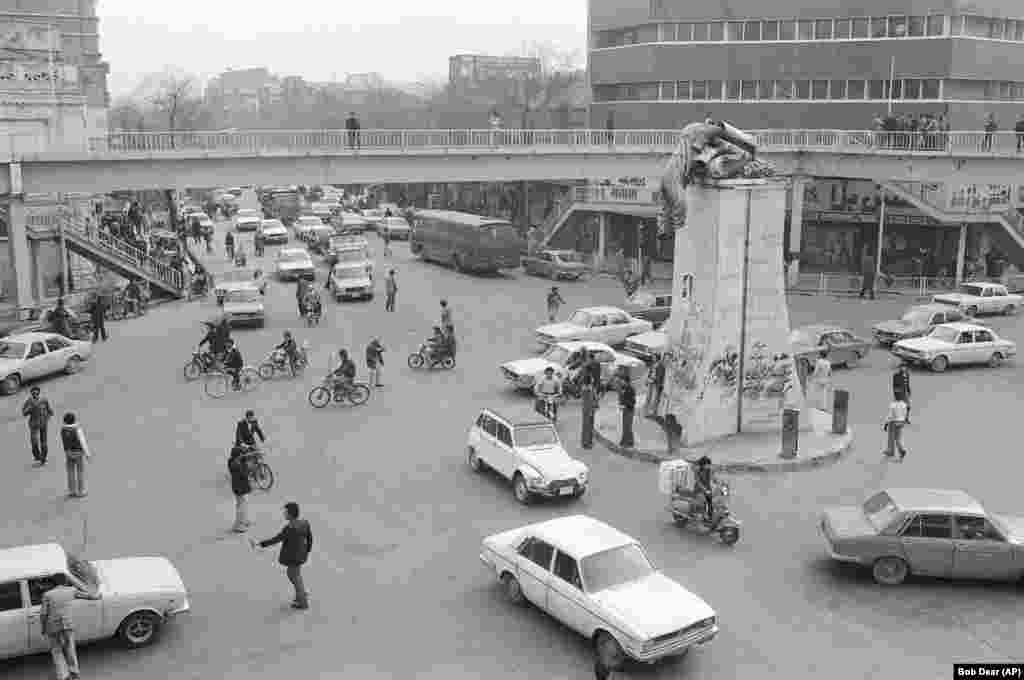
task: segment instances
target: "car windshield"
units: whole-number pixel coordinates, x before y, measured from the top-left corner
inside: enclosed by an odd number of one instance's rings
[[[355,279],[366,278],[366,272],[364,268],[360,267],[349,267],[345,268],[339,268],[334,270],[334,277],[341,279]]]
[[[656,571],[637,543],[608,550],[585,558],[581,562],[582,577],[588,592],[595,593],[645,578]]]
[[[317,226],[322,224],[322,220],[318,218],[314,217],[300,217],[297,223],[301,226]]]
[[[926,310],[912,310],[907,312],[901,317],[901,321],[914,326],[925,325],[931,320],[931,312]]]
[[[962,284],[960,287],[960,292],[966,295],[975,296],[981,296],[984,289],[983,287],[976,284]]]
[[[265,230],[270,229],[282,229],[284,225],[280,222],[275,220],[273,221],[267,221],[263,223],[263,227]]]
[[[556,346],[552,346],[541,356],[548,361],[558,365],[565,365],[570,353],[567,349]]]
[[[232,290],[227,293],[225,297],[225,302],[238,303],[249,303],[259,301],[260,297],[259,291],[247,289],[243,289],[241,290]]]
[[[26,345],[22,343],[12,342],[4,342],[0,341],[0,358],[11,359],[20,359],[25,355]]]
[[[308,259],[308,256],[304,253],[300,251],[280,251],[278,257],[279,260],[285,262],[300,262]]]
[[[579,263],[583,262],[582,257],[578,252],[568,251],[566,252],[559,252],[555,253],[558,259],[563,262],[572,263],[572,262]]]
[[[367,259],[363,251],[361,250],[342,250],[337,253],[337,258],[339,262],[358,262]]]
[[[863,511],[865,516],[877,531],[881,531],[889,525],[900,510],[893,500],[885,491],[876,494],[867,500],[863,505]]]
[[[577,311],[569,318],[568,323],[584,327],[589,327],[590,323],[590,316],[585,312],[581,311]]]
[[[514,439],[516,447],[524,447],[553,446],[559,444],[558,436],[553,426],[540,424],[542,425],[519,426],[514,429]]]
[[[960,332],[954,328],[940,326],[935,328],[929,336],[933,339],[948,343],[955,343]]]

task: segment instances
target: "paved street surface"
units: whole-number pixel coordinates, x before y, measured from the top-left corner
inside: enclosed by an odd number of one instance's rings
[[[211,301],[163,305],[142,319],[110,323],[111,338],[82,373],[41,383],[56,410],[78,412],[96,457],[88,469],[90,497],[67,502],[61,452],[51,434],[51,465],[34,469],[20,408],[26,392],[3,400],[0,422],[3,449],[1,546],[57,540],[91,558],[161,553],[177,564],[190,591],[192,612],[167,628],[157,645],[133,653],[105,643],[82,651],[83,677],[113,680],[144,678],[438,678],[592,678],[587,642],[535,610],[509,606],[476,557],[483,535],[577,511],[593,515],[639,538],[665,572],[705,598],[719,613],[722,632],[713,642],[680,661],[630,671],[634,678],[949,678],[952,661],[1024,660],[1024,604],[1019,587],[918,580],[884,590],[865,573],[831,564],[814,524],[822,505],[859,502],[880,486],[920,485],[966,488],[993,509],[1021,513],[1018,396],[1024,386],[1024,368],[1012,365],[913,375],[913,425],[906,434],[909,456],[902,465],[882,461],[882,421],[890,395],[891,357],[877,350],[855,371],[836,370],[835,383],[852,391],[851,422],[858,436],[851,456],[833,467],[783,476],[735,478],[735,514],[744,521],[742,540],[733,548],[674,527],[656,491],[656,467],[578,446],[578,405],[567,406],[559,426],[570,451],[591,465],[592,489],[582,500],[518,506],[506,484],[470,473],[464,458],[466,430],[480,407],[528,405],[504,387],[497,365],[531,352],[532,329],[542,320],[547,281],[522,276],[472,277],[413,259],[404,243],[386,260],[374,236],[379,297],[370,303],[326,303],[321,327],[301,329],[294,302],[294,284],[270,283],[267,329],[234,332],[247,363],[256,364],[288,328],[314,347],[305,378],[264,383],[255,394],[210,400],[199,383],[185,384],[180,370],[216,309]],[[295,499],[312,523],[316,543],[306,573],[313,608],[301,613],[288,608],[292,592],[273,551],[252,552],[245,537],[228,533],[234,507],[224,467],[235,424],[247,407],[255,409],[271,442],[276,487],[250,496],[257,539],[278,531],[282,503]],[[365,406],[312,409],[305,398],[339,347],[354,349],[364,378],[363,348],[375,333],[386,347],[385,383]],[[791,301],[793,323],[843,319],[858,332],[898,313],[908,300],[875,302],[799,297]],[[460,340],[457,369],[412,372],[404,361],[437,321],[441,297],[449,299]],[[615,282],[602,280],[561,286],[569,308],[623,299]],[[48,656],[0,663],[0,674],[11,680],[49,677]],[[400,285],[396,313],[383,312],[383,274],[393,265]],[[992,326],[1012,339],[1024,340],[1024,320],[996,318]],[[221,230],[217,260],[223,268]]]

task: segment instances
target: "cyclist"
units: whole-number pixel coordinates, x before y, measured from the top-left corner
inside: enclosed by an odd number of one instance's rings
[[[244,365],[242,356],[234,341],[229,338],[226,342],[226,352],[224,360],[225,371],[232,377],[232,389],[237,390],[241,390],[240,373]]]
[[[252,450],[257,449],[256,438],[258,437],[261,443],[265,443],[265,437],[253,410],[247,410],[244,415],[244,418],[236,423],[235,444],[236,447],[242,447]]]
[[[335,390],[342,390],[346,391],[350,390],[354,381],[356,374],[356,365],[349,356],[348,351],[344,348],[339,350],[339,365],[332,373],[335,380]]]
[[[550,409],[550,416],[552,419],[557,418],[557,399],[562,396],[562,383],[554,374],[554,368],[550,366],[544,370],[544,376],[534,385],[534,392],[537,399],[537,406],[539,412],[547,414],[549,412],[542,410],[545,406]]]
[[[439,326],[434,326],[432,336],[427,339],[426,344],[427,351],[431,361],[436,361],[442,359],[449,350],[449,342],[448,338]]]
[[[283,334],[283,341],[276,346],[275,349],[283,351],[288,360],[293,377],[297,372],[297,365],[299,362],[299,351],[298,346],[290,331],[285,330]]]

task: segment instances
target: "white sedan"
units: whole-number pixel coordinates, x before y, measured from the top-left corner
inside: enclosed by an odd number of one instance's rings
[[[88,360],[92,354],[92,344],[86,341],[73,340],[54,333],[44,332],[32,332],[3,337],[0,341],[0,393],[13,394],[26,382],[59,372],[71,374],[78,372],[83,362]]]
[[[604,523],[583,515],[553,519],[485,537],[479,559],[498,577],[508,600],[516,605],[528,601],[594,643],[595,650],[611,667],[619,666],[626,657],[645,662],[687,653],[691,647],[709,642],[719,631],[716,612],[701,598],[658,571],[649,560],[638,541]]]
[[[85,596],[72,602],[71,611],[77,642],[89,642],[116,637],[130,649],[145,646],[157,640],[162,626],[176,616],[189,611],[190,607],[185,587],[178,571],[167,559],[160,557],[134,557],[95,561],[86,561],[67,555],[59,544],[44,544],[17,547],[0,550],[0,604],[0,660],[44,652],[50,648],[41,628],[40,615],[42,594],[58,583],[72,585]]]
[[[75,623],[75,637],[80,643],[115,638],[130,648],[141,647],[156,641],[163,626],[179,614],[188,611],[188,593],[174,564],[162,557],[124,557],[117,559],[89,561],[70,556],[59,545],[51,543],[0,550],[0,601],[5,607],[0,613],[0,659],[44,652],[50,647],[40,625],[39,617],[43,593],[56,585],[70,585],[84,595],[72,603],[72,619]]]
[[[536,329],[536,336],[540,345],[546,347],[558,342],[577,340],[586,340],[600,342],[613,346],[623,345],[628,337],[653,330],[653,324],[649,321],[631,316],[623,310],[613,307],[591,307],[578,310],[566,322],[549,324]]]
[[[284,248],[277,252],[276,263],[276,272],[278,279],[284,281],[302,278],[311,279],[315,277],[315,266],[309,254],[304,249],[290,248]]]
[[[502,376],[517,389],[532,389],[535,383],[548,367],[554,368],[556,376],[562,381],[570,375],[567,366],[574,355],[582,350],[593,352],[601,367],[602,380],[606,383],[622,368],[627,369],[633,382],[644,376],[647,369],[646,364],[639,358],[617,352],[607,345],[599,342],[565,342],[552,345],[539,357],[511,361],[501,365]]]
[[[943,324],[935,327],[928,335],[895,342],[890,351],[903,362],[925,366],[936,372],[944,372],[950,365],[984,364],[995,367],[1016,354],[1016,345],[1011,341],[1000,338],[989,328],[973,324],[959,322]]]
[[[308,240],[309,236],[313,229],[324,226],[322,220],[316,216],[304,215],[297,218],[293,225],[296,236],[303,241]]]
[[[253,216],[243,216],[235,218],[235,229],[239,232],[253,232],[257,231],[262,223],[262,221],[259,217]]]
[[[288,234],[287,230],[281,221],[276,219],[271,219],[262,221],[259,231],[261,233],[266,244],[286,244],[288,241]]]
[[[410,238],[411,228],[408,221],[403,217],[386,217],[379,226],[378,229],[382,236],[386,234],[391,240],[407,240]]]

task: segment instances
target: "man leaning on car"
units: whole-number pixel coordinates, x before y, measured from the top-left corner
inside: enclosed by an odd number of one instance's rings
[[[71,611],[72,604],[75,599],[99,599],[98,595],[81,591],[69,585],[67,578],[61,574],[43,580],[38,584],[42,588],[47,588],[42,596],[40,615],[41,628],[48,640],[58,680],[77,680],[80,676]]]

